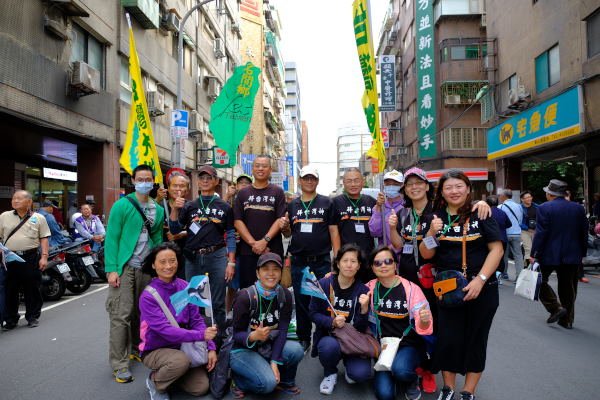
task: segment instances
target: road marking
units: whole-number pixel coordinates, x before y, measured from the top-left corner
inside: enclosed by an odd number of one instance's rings
[[[106,289],[108,288],[108,284],[104,284],[103,286],[89,292],[87,292],[81,295],[64,300],[49,306],[42,308],[41,312],[44,312],[73,301],[78,300],[85,297],[96,293]],[[20,315],[24,315],[26,313],[22,311],[23,312],[19,312]]]

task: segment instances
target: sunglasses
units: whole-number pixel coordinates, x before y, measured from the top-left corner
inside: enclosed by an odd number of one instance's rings
[[[373,265],[376,267],[382,267],[384,264],[390,266],[388,265],[392,265],[394,262],[395,261],[391,258],[387,258],[383,260],[375,260],[373,261]]]

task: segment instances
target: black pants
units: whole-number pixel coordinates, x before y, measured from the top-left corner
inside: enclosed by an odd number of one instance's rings
[[[249,255],[238,255],[239,281],[239,288],[242,289],[249,287],[257,281],[256,268],[259,256],[260,255],[253,254]]]
[[[574,306],[577,293],[578,275],[578,265],[572,265],[567,264],[557,266],[541,265],[542,279],[542,283],[540,288],[539,299],[549,313],[555,313],[562,305],[567,311],[567,315],[559,321],[562,323],[573,323],[574,319]],[[558,283],[558,299],[552,287],[548,283],[549,275],[556,270]]]
[[[25,317],[27,321],[40,318],[42,306],[43,302],[40,289],[42,273],[39,269],[39,255],[35,253],[22,256],[26,263],[16,262],[11,262],[7,263],[6,284],[6,299],[5,320],[7,324],[17,324],[20,317],[18,312],[19,302],[19,292],[22,287],[24,295],[26,310]]]

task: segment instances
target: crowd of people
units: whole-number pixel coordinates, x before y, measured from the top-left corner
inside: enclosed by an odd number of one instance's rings
[[[553,179],[544,189],[548,201],[538,206],[529,191],[520,192],[520,205],[508,188],[482,202],[472,201],[472,184],[461,170],[448,170],[435,186],[420,168],[385,173],[383,191],[375,199],[361,193],[365,182],[358,168],[345,171],[342,194],[332,198],[318,194],[319,171],[309,164],[299,172],[300,196],[288,200],[281,188],[270,183],[271,158],[260,155],[253,162],[252,176],[242,175],[222,199],[216,192],[220,180],[214,167],[202,166],[198,171],[198,197],[191,199],[191,180],[183,171],[171,173],[155,198],[150,197],[155,178],[151,167],[141,164],[131,173],[135,191],[117,201],[111,209],[106,229],[86,204],[73,222],[80,235],[105,245],[105,268],[109,286],[106,307],[109,319],[109,363],[117,383],[132,382],[131,362],[143,362],[151,371],[145,382],[152,399],[168,399],[174,385],[197,397],[209,391],[209,375],[224,358],[231,372],[233,397],[242,398],[248,393],[265,394],[278,390],[294,396],[302,392],[295,379],[298,367],[308,350],[323,366],[320,394],[331,395],[337,383],[340,360],[344,367],[344,379],[351,384],[372,380],[376,399],[393,399],[401,395],[410,400],[439,391],[438,400],[473,399],[485,367],[488,337],[499,302],[498,284],[508,278],[508,257],[513,258],[515,281],[523,268],[535,262],[540,263],[543,280],[539,299],[550,315],[547,321],[572,329],[577,288],[589,225],[583,208],[566,200],[567,184]],[[49,212],[31,213],[31,194],[17,190],[12,201],[13,210],[0,214],[0,237],[7,248],[23,258],[26,263],[8,262],[6,271],[0,267],[0,307],[4,330],[14,329],[18,322],[18,290],[23,286],[28,324],[38,326],[41,307],[39,284],[41,271],[46,267],[51,229],[47,221]],[[189,280],[198,275],[208,275],[212,306],[209,312],[191,303],[176,309],[171,296],[187,288]],[[388,364],[369,352],[348,352],[337,333],[345,328],[385,343],[391,339],[395,346],[382,346],[380,357],[391,357]],[[303,289],[306,267],[316,277],[322,296],[308,296]],[[558,276],[558,298],[547,281],[553,270]],[[218,347],[226,341],[228,331],[232,347],[224,353]],[[291,277],[290,286],[281,284],[285,274]],[[439,372],[443,382],[441,389],[435,383]],[[457,383],[457,375],[465,375],[463,383]]]

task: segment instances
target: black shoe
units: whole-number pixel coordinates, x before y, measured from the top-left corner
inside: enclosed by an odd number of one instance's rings
[[[35,319],[31,319],[33,320],[28,321],[28,327],[30,328],[34,328],[38,326],[39,326],[39,320],[34,318]]]
[[[557,311],[551,314],[547,321],[548,324],[551,324],[556,322],[567,314],[567,310],[565,308],[561,307],[557,310]]]
[[[475,396],[471,393],[466,391],[462,391],[461,393],[460,391],[461,400],[475,400]]]
[[[439,394],[439,396],[437,400],[454,400],[455,398],[454,394],[455,394],[454,390],[447,386],[443,386]]]
[[[5,323],[2,327],[2,331],[9,331],[14,329],[18,326],[17,325],[16,323]]]
[[[571,330],[573,327],[572,323],[568,322],[560,321],[558,321],[558,325],[562,326],[563,328]]]

